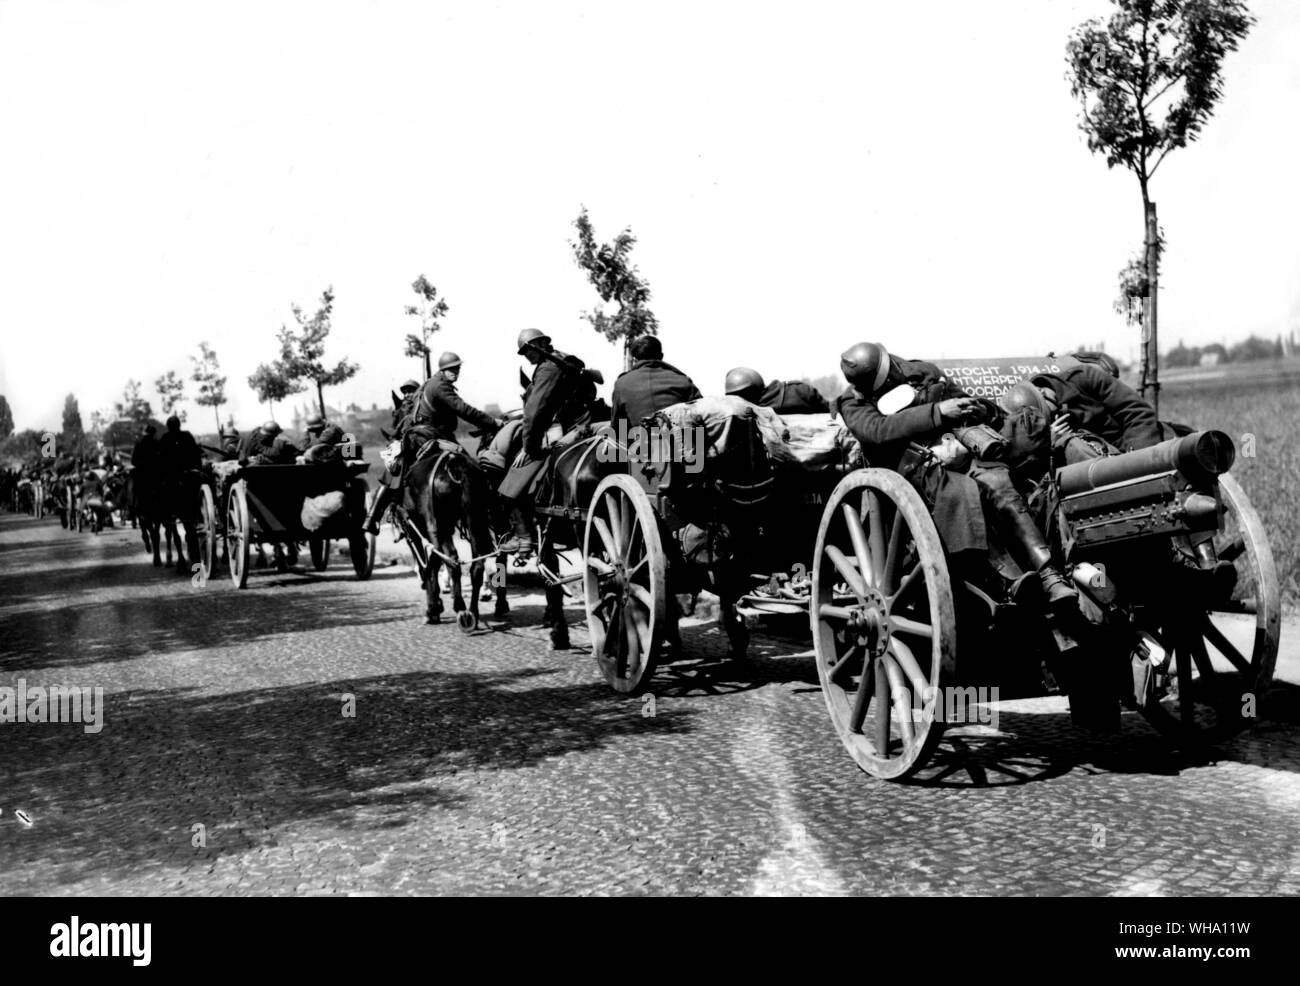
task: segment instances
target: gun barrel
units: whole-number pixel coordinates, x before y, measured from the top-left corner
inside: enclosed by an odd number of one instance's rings
[[[1175,470],[1194,483],[1207,483],[1228,470],[1235,460],[1235,448],[1230,437],[1221,431],[1201,431],[1142,449],[1118,455],[1107,456],[1067,465],[1058,471],[1057,478],[1061,496],[1069,496],[1116,483]]]

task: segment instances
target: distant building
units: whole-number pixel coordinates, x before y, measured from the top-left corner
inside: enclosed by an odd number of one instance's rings
[[[1201,353],[1198,364],[1201,367],[1215,367],[1220,361],[1220,352],[1212,350]]]

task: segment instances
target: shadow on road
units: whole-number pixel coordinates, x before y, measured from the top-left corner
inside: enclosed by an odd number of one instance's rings
[[[209,866],[222,855],[276,845],[277,827],[318,819],[334,828],[402,827],[431,809],[455,809],[473,797],[474,771],[528,768],[568,753],[594,750],[622,736],[688,732],[692,712],[670,709],[646,719],[635,706],[613,702],[603,685],[540,685],[537,680],[555,672],[536,670],[494,676],[424,672],[196,697],[177,690],[109,697],[100,734],[85,735],[79,726],[9,726],[3,771],[6,806],[25,808],[34,820],[31,828],[7,827],[0,841],[0,891],[9,880],[2,874],[41,873],[41,890],[98,876],[119,877],[146,866]],[[206,826],[206,848],[191,845],[198,824]],[[344,715],[348,694],[355,697],[355,717]]]

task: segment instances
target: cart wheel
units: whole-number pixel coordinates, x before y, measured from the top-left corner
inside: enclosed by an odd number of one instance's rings
[[[1234,736],[1256,717],[1260,698],[1271,684],[1278,652],[1281,614],[1279,580],[1265,529],[1244,490],[1234,478],[1223,474],[1218,481],[1225,510],[1223,531],[1214,538],[1215,557],[1234,564],[1238,579],[1230,598],[1215,604],[1199,617],[1189,620],[1185,609],[1177,612],[1163,629],[1163,638],[1173,647],[1168,673],[1157,679],[1157,697],[1141,710],[1156,730],[1188,744],[1213,744]]]
[[[199,514],[201,525],[198,538],[199,550],[199,560],[204,583],[211,578],[214,570],[216,550],[216,511],[212,491],[205,485],[200,488]]]
[[[232,581],[237,589],[243,589],[247,583],[249,571],[250,531],[250,519],[244,481],[240,480],[233,485],[229,493],[226,532],[226,541]]]
[[[954,669],[956,636],[954,600],[941,541],[922,499],[896,472],[870,468],[851,473],[836,486],[824,510],[817,536],[813,570],[810,616],[818,674],[831,719],[843,745],[862,769],[879,778],[900,779],[924,766],[940,740],[944,723],[940,688]]]
[[[666,559],[659,530],[659,520],[645,492],[630,475],[617,474],[605,477],[596,489],[587,518],[583,549],[586,609],[594,656],[604,677],[617,692],[635,694],[643,690],[651,680],[667,631]]]
[[[328,566],[332,550],[332,541],[322,538],[310,538],[308,543],[313,569],[318,572],[324,572]]]

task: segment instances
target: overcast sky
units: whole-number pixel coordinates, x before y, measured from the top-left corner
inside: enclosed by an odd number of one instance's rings
[[[1071,26],[1110,7],[1104,0],[784,3],[275,2],[217,3],[0,0],[0,386],[20,427],[57,427],[64,395],[75,392],[84,416],[110,405],[130,376],[147,384],[168,369],[187,372],[200,339],[213,344],[229,377],[230,409],[242,425],[266,417],[245,382],[256,364],[276,356],[275,331],[331,283],[338,295],[327,357],[358,360],[363,370],[326,400],[371,405],[418,367],[402,355],[411,280],[424,272],[452,306],[435,346],[464,356],[463,394],[517,405],[515,334],[536,325],[613,378],[621,355],[579,317],[597,298],[568,252],[573,220],[584,203],[602,239],[630,225],[639,239],[634,255],[651,284],[667,356],[714,393],[730,365],[750,364],[771,378],[833,373],[845,346],[870,337],[909,357],[1037,353],[1096,341],[1129,359],[1137,341],[1112,309],[1118,270],[1142,240],[1137,180],[1086,151],[1065,77],[1064,46]],[[1293,0],[1252,0],[1259,24],[1226,66],[1226,96],[1199,142],[1168,156],[1153,184],[1169,246],[1162,273],[1161,340],[1199,343],[1300,329],[1300,8]],[[188,405],[191,422],[211,429],[211,410]]]

